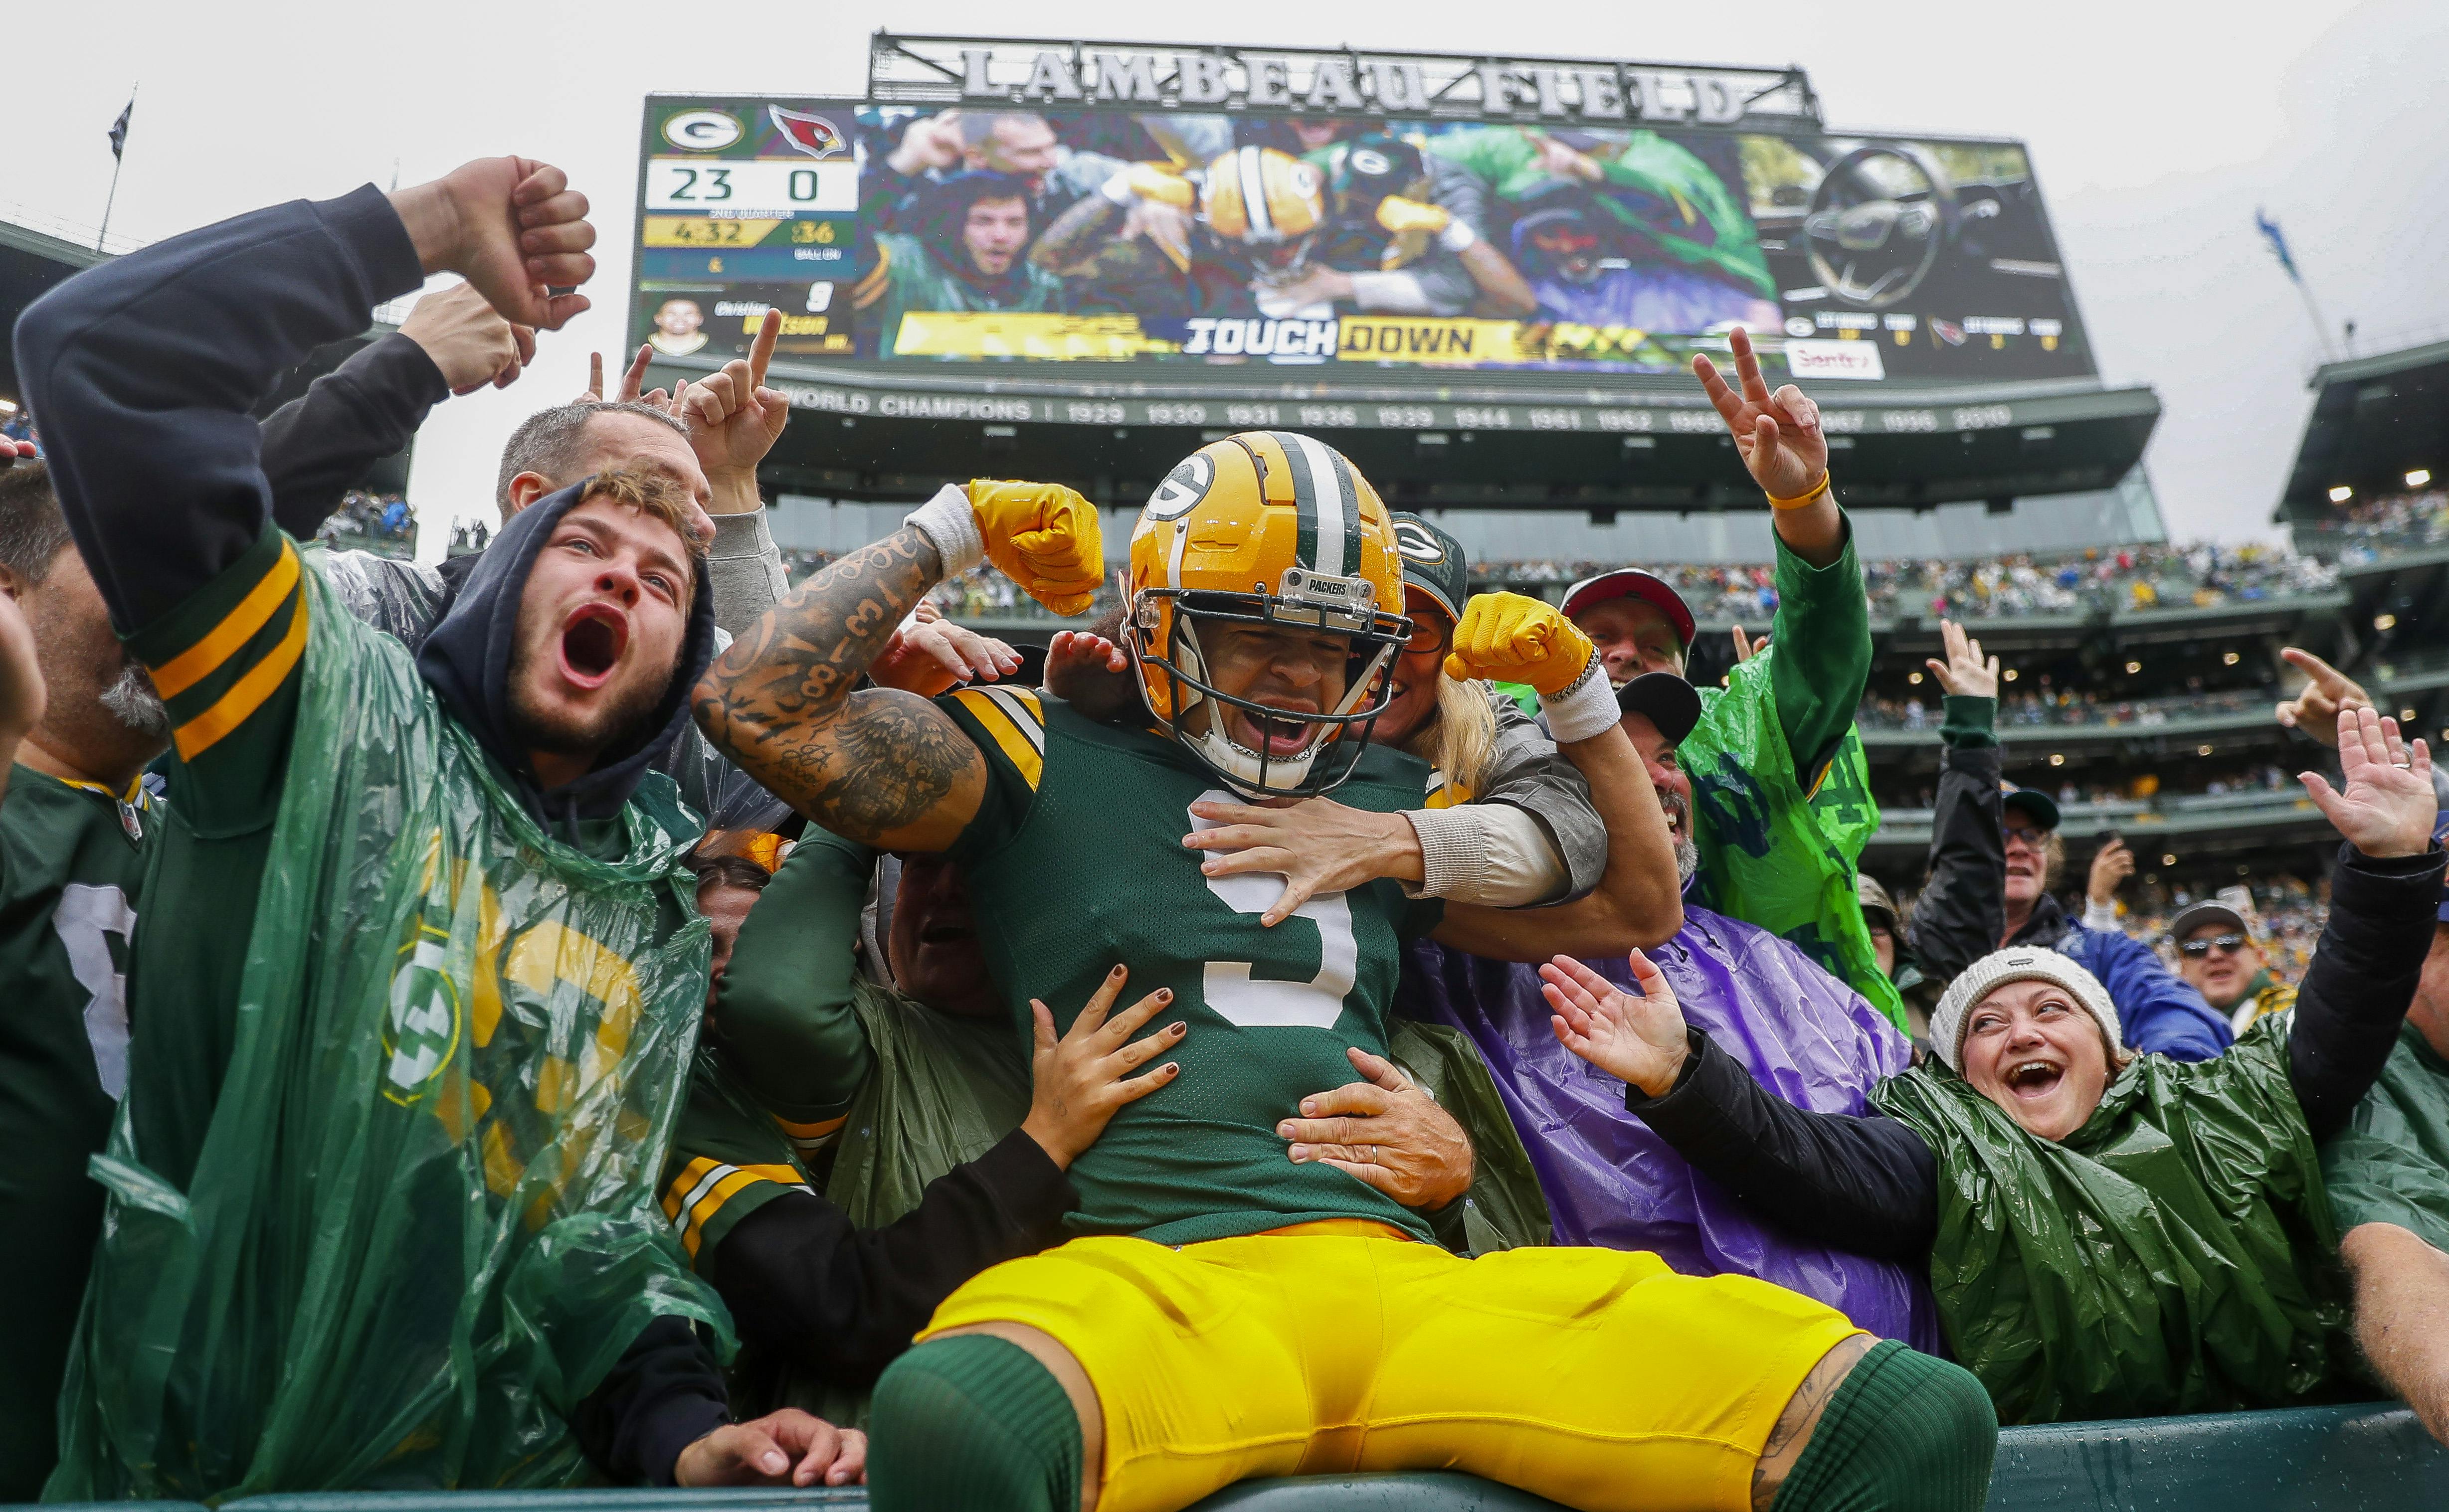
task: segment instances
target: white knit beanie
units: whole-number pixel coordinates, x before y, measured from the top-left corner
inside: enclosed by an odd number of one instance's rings
[[[2024,980],[2042,980],[2063,987],[2096,1019],[2113,1053],[2122,1048],[2121,1027],[2115,1005],[2100,981],[2079,963],[2051,948],[2021,947],[1996,951],[1976,962],[1950,984],[1930,1019],[1929,1035],[1935,1050],[1951,1068],[1960,1072],[1962,1025],[1967,1011],[2002,985]]]

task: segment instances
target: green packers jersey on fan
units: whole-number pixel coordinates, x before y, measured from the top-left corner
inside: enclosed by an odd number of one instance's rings
[[[1282,890],[1278,875],[1206,876],[1182,839],[1199,827],[1188,807],[1203,798],[1232,799],[1221,781],[1169,738],[1094,723],[1061,702],[1013,688],[960,690],[940,699],[984,755],[992,775],[982,808],[950,852],[961,867],[989,962],[1025,1036],[1032,998],[1047,1004],[1063,1031],[1117,962],[1132,970],[1121,1003],[1170,986],[1176,999],[1151,1024],[1187,1022],[1178,1081],[1125,1107],[1069,1173],[1083,1203],[1070,1220],[1075,1232],[1130,1234],[1175,1245],[1342,1216],[1381,1221],[1431,1240],[1420,1216],[1331,1166],[1292,1163],[1275,1128],[1307,1096],[1355,1081],[1346,1046],[1384,1054],[1401,942],[1435,928],[1442,905],[1407,899],[1392,880],[1313,899],[1273,929],[1259,921]],[[1373,746],[1333,798],[1350,807],[1391,813],[1421,804],[1429,770],[1415,758]]]
[[[103,1190],[87,1177],[87,1159],[104,1147],[126,1075],[127,1027],[123,971],[145,865],[144,842],[153,821],[141,781],[124,801],[94,784],[66,782],[21,765],[13,769],[0,812],[0,1219],[18,1241],[0,1249],[0,1297],[7,1298],[13,1322],[0,1332],[0,1502],[35,1501],[56,1455],[56,1411],[65,1363],[103,1210]]]

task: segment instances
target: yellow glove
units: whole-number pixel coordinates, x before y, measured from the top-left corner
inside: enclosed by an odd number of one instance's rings
[[[1445,660],[1446,675],[1461,680],[1483,679],[1525,682],[1546,699],[1564,692],[1581,679],[1594,656],[1592,642],[1554,606],[1542,601],[1508,592],[1475,594],[1468,602],[1454,635],[1454,648]]]
[[[1187,210],[1196,205],[1197,192],[1187,180],[1157,164],[1140,163],[1131,164],[1120,175],[1125,188],[1133,196]]]
[[[1090,609],[1102,580],[1104,567],[1098,510],[1077,491],[1064,486],[980,479],[969,485],[968,495],[983,542],[985,556],[1030,595],[1058,615],[1076,616]]]
[[[1384,229],[1397,234],[1415,230],[1426,233],[1436,233],[1444,230],[1453,219],[1451,212],[1438,205],[1390,195],[1380,201],[1376,218]]]

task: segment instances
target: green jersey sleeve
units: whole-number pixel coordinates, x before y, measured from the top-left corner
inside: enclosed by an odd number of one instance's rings
[[[812,1191],[805,1170],[794,1160],[792,1147],[774,1121],[762,1114],[732,1079],[717,1053],[701,1050],[693,1068],[688,1099],[676,1128],[665,1168],[662,1208],[694,1268],[700,1255],[720,1242],[739,1221],[770,1201],[793,1193]]]
[[[1816,568],[1777,539],[1775,579],[1779,598],[1771,637],[1780,653],[1772,661],[1772,681],[1777,716],[1795,764],[1796,780],[1806,793],[1812,791],[1855,718],[1867,682],[1872,652],[1865,591],[1849,521],[1845,524],[1845,543],[1837,561]]]
[[[731,1068],[745,1091],[759,1102],[803,1159],[814,1156],[836,1138],[851,1101],[873,1069],[873,1051],[852,1005],[859,919],[877,853],[872,850],[812,826],[745,918],[717,993],[714,1017]]]
[[[2412,1024],[2405,1025],[2379,1079],[2352,1114],[2348,1126],[2322,1148],[2327,1195],[2341,1234],[2365,1223],[2385,1223],[2408,1230],[2436,1249],[2449,1252],[2449,1067]]]
[[[937,706],[949,714],[982,754],[988,769],[987,790],[978,812],[946,853],[956,862],[965,862],[991,853],[1019,831],[1033,804],[1044,775],[1046,740],[1044,710],[1037,693],[1023,688],[989,686],[960,689],[935,699]]]
[[[268,524],[252,548],[171,611],[126,639],[129,651],[146,667],[169,713],[178,775],[175,785],[183,820],[201,835],[234,834],[269,823],[278,805],[295,727],[309,618],[299,551],[282,532]]]

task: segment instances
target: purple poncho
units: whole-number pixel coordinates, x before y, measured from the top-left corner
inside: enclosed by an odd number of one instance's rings
[[[1399,1007],[1416,1018],[1460,1026],[1476,1042],[1537,1170],[1560,1243],[1650,1251],[1686,1274],[1739,1273],[1771,1281],[1836,1307],[1864,1330],[1937,1353],[1940,1337],[1926,1277],[1902,1266],[1787,1240],[1761,1222],[1626,1109],[1626,1083],[1579,1060],[1555,1040],[1534,967],[1472,957],[1422,941],[1407,957]],[[1687,1021],[1741,1062],[1765,1087],[1797,1105],[1822,1112],[1862,1115],[1870,1087],[1908,1064],[1909,1047],[1880,1012],[1794,947],[1755,927],[1687,905],[1685,928],[1650,954],[1675,991]],[[1618,959],[1589,965],[1630,991],[1629,966]]]

